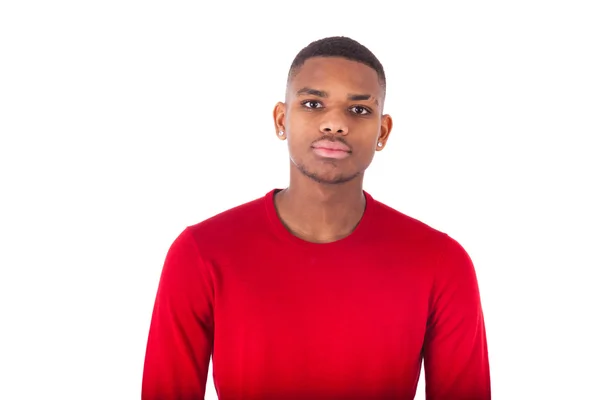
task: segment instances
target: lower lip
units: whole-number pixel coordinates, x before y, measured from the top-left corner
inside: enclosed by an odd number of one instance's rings
[[[336,150],[321,148],[313,148],[313,152],[317,155],[326,158],[338,159],[342,159],[347,157],[351,154],[349,152],[341,150]]]

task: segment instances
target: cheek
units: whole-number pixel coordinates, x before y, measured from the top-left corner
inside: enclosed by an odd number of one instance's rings
[[[290,118],[286,125],[287,138],[290,147],[298,148],[300,146],[306,147],[307,145],[319,137],[319,128],[307,118]]]
[[[294,133],[298,136],[310,132],[311,129],[315,130],[315,123],[314,118],[303,117],[295,115],[291,117],[287,120],[286,128],[289,128],[290,133],[294,134]]]

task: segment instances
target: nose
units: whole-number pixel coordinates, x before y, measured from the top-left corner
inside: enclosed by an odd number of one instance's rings
[[[348,127],[343,117],[336,113],[328,113],[324,120],[320,123],[320,129],[321,133],[325,134],[344,135],[348,135]]]

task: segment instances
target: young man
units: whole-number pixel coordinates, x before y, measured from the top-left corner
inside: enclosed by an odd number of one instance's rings
[[[427,400],[485,400],[491,398],[486,336],[476,274],[468,254],[453,238],[375,200],[362,186],[364,174],[376,152],[383,150],[392,128],[392,117],[382,114],[386,87],[384,71],[378,59],[366,48],[350,38],[332,37],[313,42],[297,55],[290,69],[285,103],[278,103],[273,111],[276,136],[288,142],[290,158],[290,181],[287,189],[275,189],[259,198],[186,228],[172,244],[163,267],[150,328],[142,385],[142,400],[203,399],[211,354],[215,386],[220,400],[365,399],[414,399],[421,366],[424,361]]]

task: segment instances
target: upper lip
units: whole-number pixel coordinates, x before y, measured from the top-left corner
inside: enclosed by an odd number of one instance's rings
[[[313,145],[312,147],[315,148],[319,148],[331,150],[334,150],[350,152],[351,150],[348,146],[340,142],[334,142],[327,140],[321,140]]]

